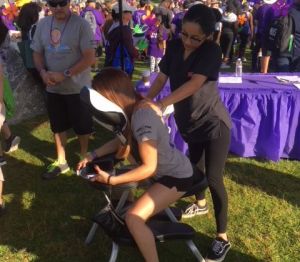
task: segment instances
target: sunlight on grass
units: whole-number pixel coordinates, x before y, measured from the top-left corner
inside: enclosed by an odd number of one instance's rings
[[[1,246],[0,244],[0,254],[1,262],[24,262],[35,261],[39,258],[37,256],[26,251],[26,249],[17,250],[11,247],[5,246]]]
[[[2,169],[6,180],[4,184],[4,198],[7,208],[7,212],[0,220],[0,262],[19,262],[30,261],[53,262],[79,262],[108,261],[111,248],[111,240],[99,229],[96,233],[93,243],[88,247],[83,244],[92,223],[91,219],[106,203],[103,194],[93,188],[85,181],[74,175],[74,168],[79,160],[78,149],[78,142],[74,134],[70,131],[67,149],[67,161],[73,170],[51,181],[42,180],[40,175],[44,172],[46,167],[55,157],[55,150],[52,136],[46,116],[41,116],[12,127],[13,133],[22,136],[21,149],[6,156],[8,164]],[[226,258],[227,262],[300,262],[300,161],[282,160],[275,162],[258,159],[242,158],[230,155],[227,161],[225,171],[225,183],[228,193],[229,200],[228,223],[228,234],[233,247]],[[211,197],[207,189],[206,195],[209,208],[209,214],[183,220],[196,230],[195,243],[205,257],[208,247],[215,236],[216,229],[214,213]],[[190,262],[194,259],[182,241],[159,244],[158,248],[161,261],[184,262]],[[118,262],[134,262],[143,261],[136,248],[121,247]],[[89,149],[93,150],[113,136],[102,128],[97,127],[95,137],[91,139]],[[137,63],[133,80],[138,80],[142,71],[147,67],[144,63]],[[195,200],[191,197],[177,201],[176,206],[183,207]],[[133,192],[136,198],[142,194],[144,190],[139,189]]]
[[[20,161],[24,161],[23,162],[31,164],[31,165],[42,166],[44,165],[38,157],[31,154],[31,153],[20,148],[18,154],[11,155],[11,156],[15,156],[15,160],[16,159]]]
[[[35,196],[36,197],[34,192],[32,192],[26,191],[22,193],[22,199],[21,197],[23,209],[25,210],[29,210],[32,206],[33,201],[35,200]]]

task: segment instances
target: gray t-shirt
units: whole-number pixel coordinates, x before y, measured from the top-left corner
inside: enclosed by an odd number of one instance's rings
[[[171,146],[169,139],[168,129],[165,125],[160,117],[151,109],[139,109],[134,112],[131,121],[131,126],[133,133],[134,137],[138,143],[149,140],[155,140],[157,144],[158,158],[157,171],[156,175],[158,178],[164,176],[170,176],[178,178],[184,178],[191,177],[193,173],[192,166],[188,158],[176,149]]]
[[[35,52],[44,54],[45,64],[48,71],[62,72],[70,68],[80,60],[84,50],[94,48],[94,37],[92,31],[88,22],[82,18],[74,14],[72,14],[67,22],[59,23],[51,16],[45,17],[39,21],[31,46],[31,47]],[[83,86],[90,86],[91,82],[90,67],[79,74],[66,79],[58,85],[46,87],[48,92],[60,94],[78,94]]]

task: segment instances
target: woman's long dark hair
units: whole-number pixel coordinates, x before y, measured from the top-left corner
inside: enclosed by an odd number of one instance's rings
[[[0,19],[0,46],[2,45],[5,40],[8,33],[8,29],[1,18]]]
[[[130,122],[136,103],[140,101],[143,98],[138,94],[136,93],[130,78],[125,72],[114,68],[108,67],[100,71],[94,78],[92,82],[92,87],[98,92],[112,102],[119,106],[123,110],[126,115],[128,119],[128,123],[125,130],[124,134],[127,140],[128,145],[120,147],[118,151],[117,157],[122,158],[127,157],[130,151],[134,151],[134,147],[132,139],[132,132],[130,126]]]
[[[24,4],[21,9],[17,20],[17,24],[20,28],[21,30],[22,39],[26,39],[31,28],[31,26],[37,22],[39,17],[39,12],[41,11],[41,7],[36,3],[32,2],[30,3]]]

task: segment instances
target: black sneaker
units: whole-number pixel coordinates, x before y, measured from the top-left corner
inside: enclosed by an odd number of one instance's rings
[[[217,237],[212,243],[205,260],[207,262],[220,262],[224,260],[226,255],[229,250],[231,246],[230,242],[223,239],[219,237]]]
[[[6,163],[7,165],[6,159],[2,156],[0,156],[0,167],[5,165]]]
[[[55,161],[47,167],[47,172],[42,175],[42,178],[46,180],[54,179],[55,178],[59,175],[62,174],[67,173],[70,169],[67,163],[63,164],[59,164],[58,161]]]
[[[22,139],[18,136],[11,135],[8,139],[5,139],[4,144],[4,148],[3,150],[7,153],[13,152],[14,151],[18,149],[19,144],[21,140]]]

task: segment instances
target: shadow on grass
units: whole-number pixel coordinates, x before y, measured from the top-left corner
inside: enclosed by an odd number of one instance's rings
[[[4,246],[10,249],[4,253],[4,257],[9,257],[7,261],[75,262],[96,261],[108,261],[112,242],[99,229],[93,242],[88,248],[83,244],[92,223],[89,218],[103,207],[104,201],[101,193],[91,188],[81,179],[69,173],[61,176],[52,181],[45,181],[40,178],[40,174],[45,171],[45,166],[35,161],[30,161],[31,156],[35,156],[41,162],[45,163],[49,161],[49,156],[54,155],[54,145],[42,135],[33,136],[30,131],[38,126],[38,122],[32,125],[25,125],[21,128],[22,134],[22,149],[30,155],[27,159],[22,152],[13,153],[9,159],[4,171],[6,179],[5,186],[5,197],[7,201],[7,214],[0,218],[0,249]],[[193,256],[182,241],[177,241],[158,245],[161,261],[194,261]],[[143,261],[137,249],[133,248],[121,247],[118,261],[125,262]],[[233,248],[229,253],[227,261],[260,261],[250,255],[239,252]],[[198,233],[195,242],[204,256],[212,239],[203,234]],[[74,154],[78,148],[77,139],[69,141],[67,150],[71,165],[75,164],[78,157]],[[96,139],[91,146],[99,145],[100,140]],[[104,135],[100,129],[99,136]]]
[[[69,172],[52,181],[43,181],[40,175],[44,172],[47,165],[55,155],[55,148],[49,128],[45,117],[40,117],[11,128],[15,133],[22,136],[21,150],[6,156],[8,164],[3,168],[5,177],[4,189],[7,211],[5,215],[0,218],[0,255],[5,257],[7,261],[98,261],[102,256],[107,255],[105,250],[97,243],[89,249],[84,246],[83,242],[91,224],[90,218],[103,204],[102,194],[92,189],[83,181]],[[79,147],[75,134],[71,134],[71,140],[68,141],[67,154],[70,166],[74,167],[79,159],[77,154]],[[102,130],[97,128],[97,138],[92,141],[90,148],[94,148],[109,136]]]
[[[61,175],[57,179],[50,181],[45,181],[40,178],[43,167],[34,165],[12,158],[9,162],[6,172],[7,181],[5,190],[7,199],[7,214],[0,218],[1,231],[0,238],[0,246],[5,246],[10,249],[11,261],[17,261],[16,257],[21,257],[18,261],[65,262],[108,261],[111,249],[111,240],[99,229],[96,233],[95,239],[90,246],[86,247],[84,241],[92,223],[89,218],[102,208],[105,203],[101,193],[87,185],[86,181],[70,174]],[[187,262],[196,261],[183,241],[176,241],[157,244],[161,261]],[[118,262],[127,262],[144,261],[136,248],[121,247]],[[201,233],[196,233],[195,242],[204,256],[208,247],[213,239]],[[233,248],[228,254],[228,261],[260,261],[250,255],[241,253]]]
[[[106,255],[105,251],[99,243],[95,244],[89,249],[84,246],[83,242],[91,223],[89,218],[93,214],[103,205],[102,195],[89,187],[79,178],[70,174],[63,175],[52,181],[44,181],[39,177],[44,168],[26,163],[15,159],[11,159],[9,164],[15,167],[18,172],[7,169],[5,174],[7,179],[5,185],[5,190],[7,202],[7,210],[6,215],[0,218],[1,231],[0,240],[0,246],[4,245],[9,248],[8,254],[4,254],[6,257],[11,256],[11,261],[97,261],[102,256]]]
[[[292,175],[261,167],[254,164],[247,163],[233,162],[226,162],[226,171],[229,175],[229,178],[239,184],[257,188],[262,191],[270,195],[287,201],[291,204],[295,206],[300,206],[300,191],[299,189],[300,179]]]

